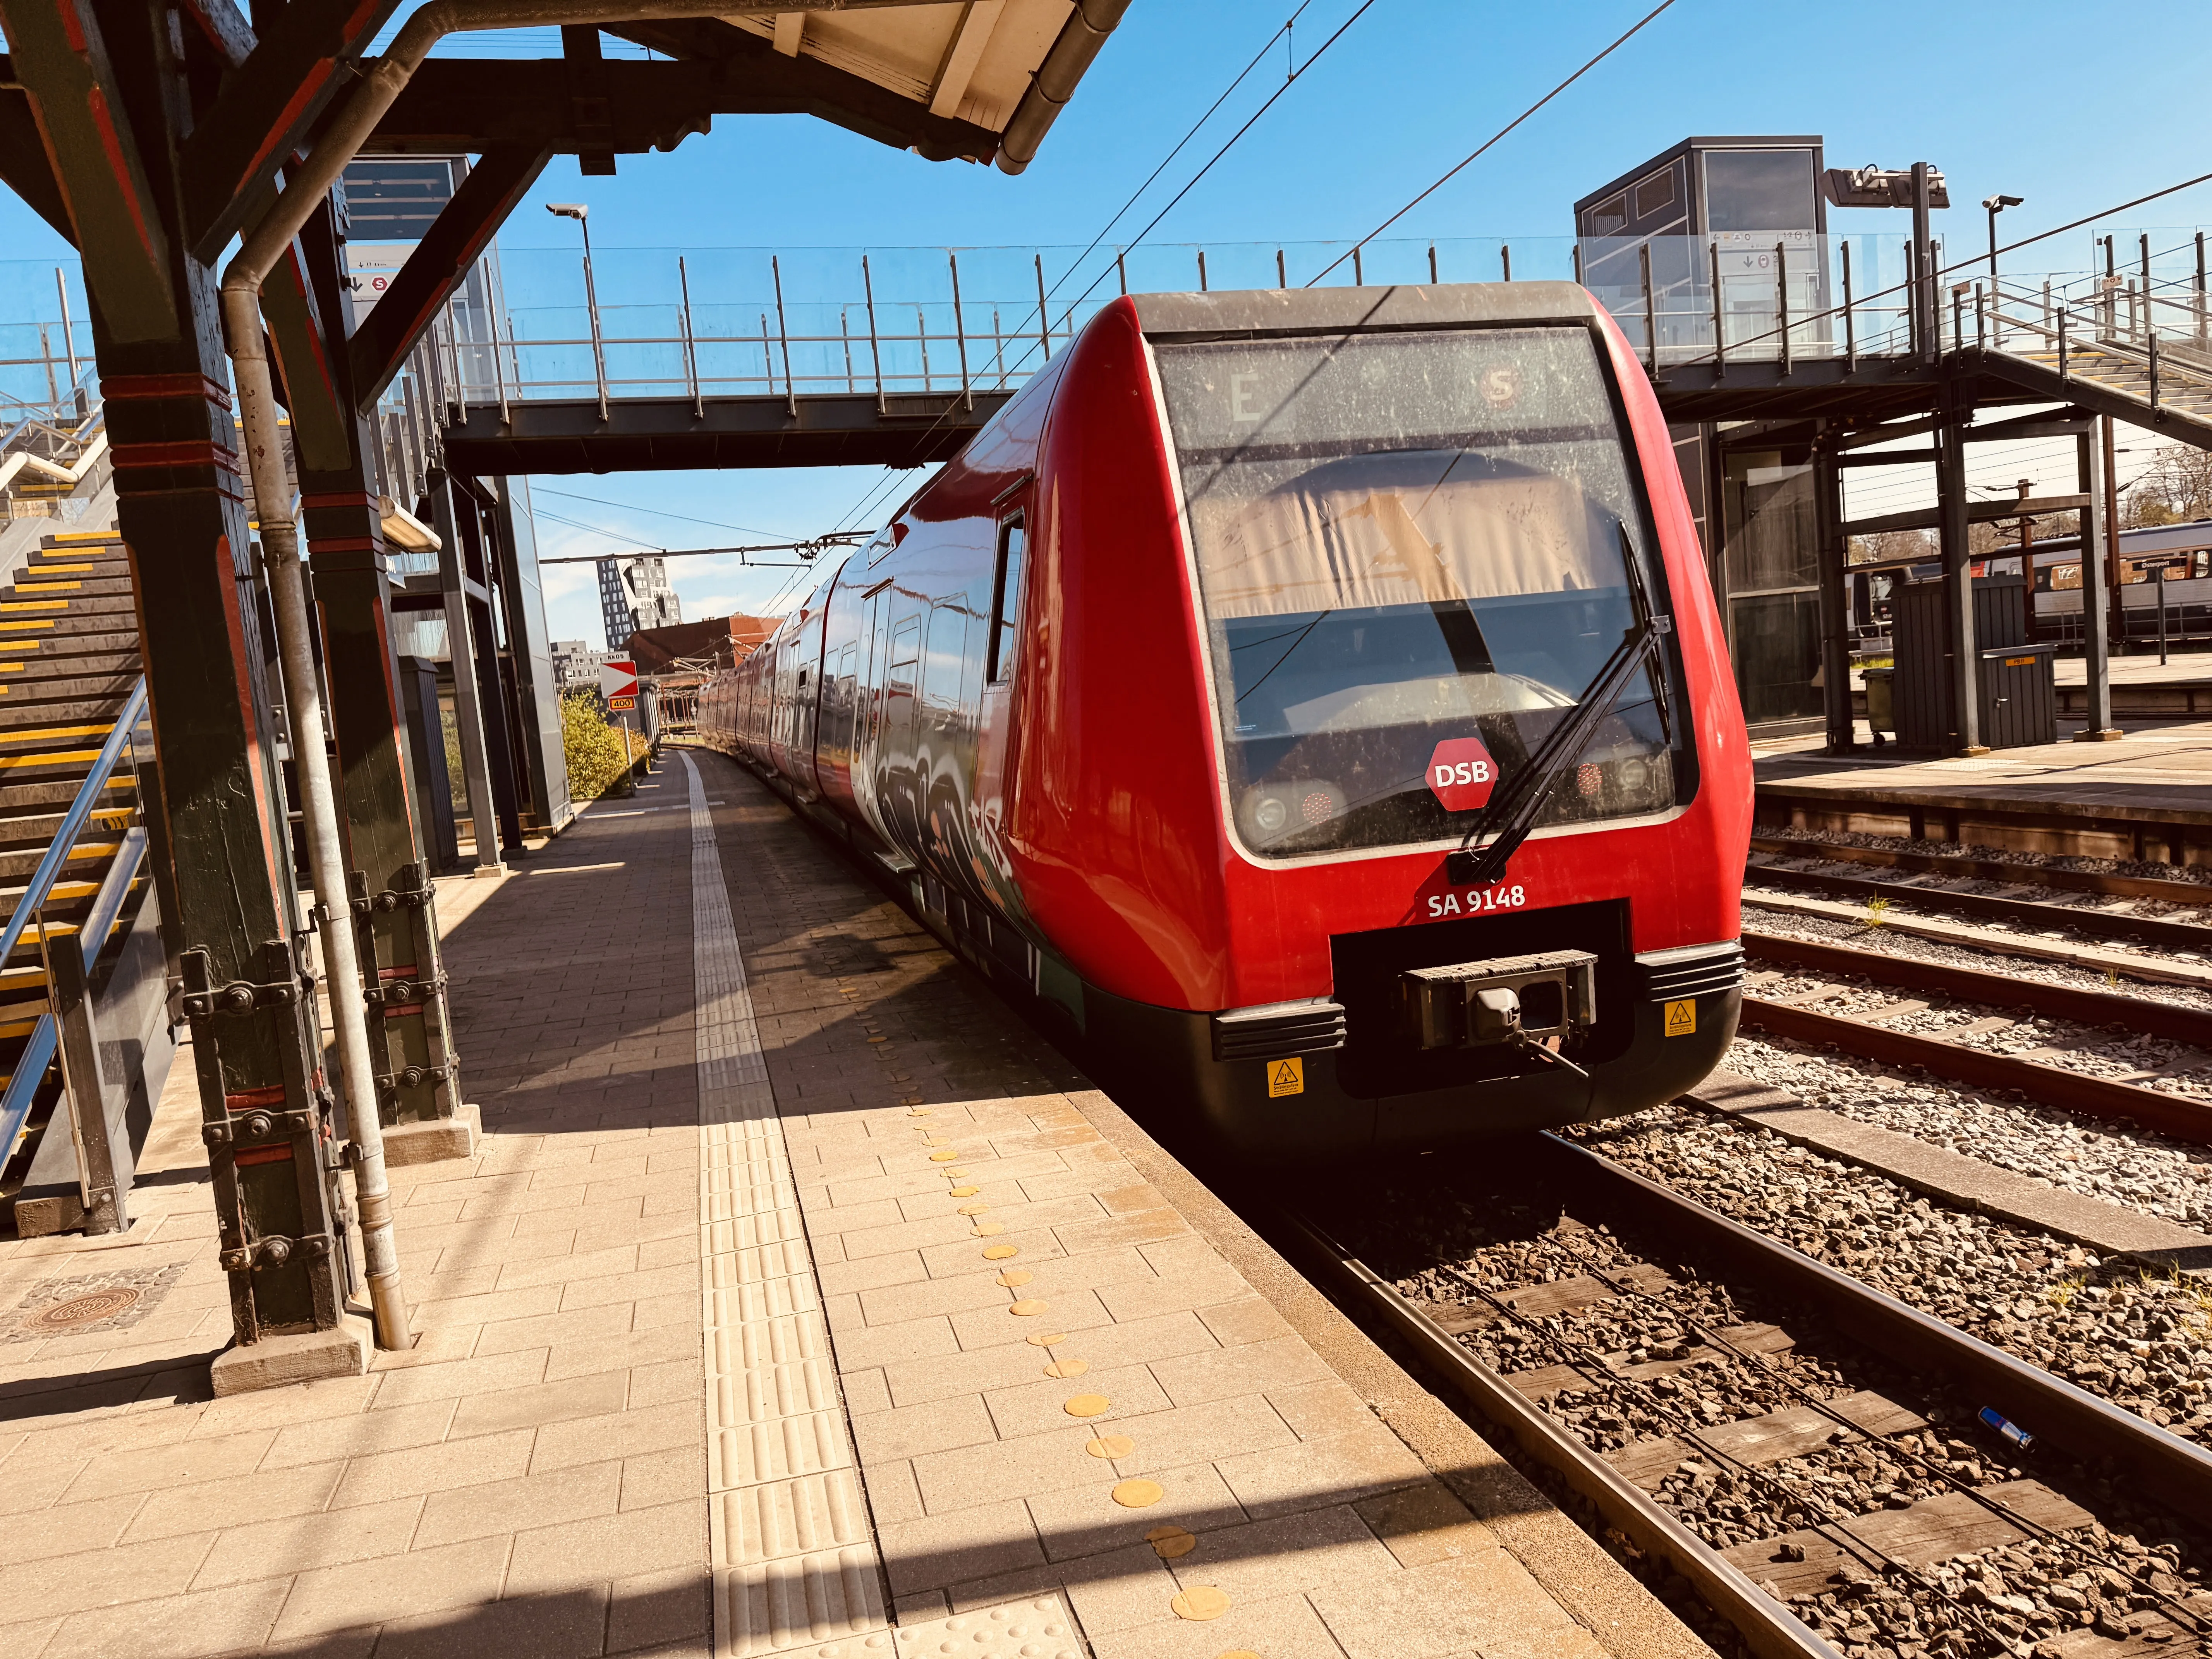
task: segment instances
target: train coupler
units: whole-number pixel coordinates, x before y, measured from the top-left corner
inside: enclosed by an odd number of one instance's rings
[[[1539,1047],[1555,1038],[1564,1042],[1595,1024],[1595,954],[1582,951],[1559,951],[1407,970],[1399,977],[1401,1025],[1422,1049],[1493,1046]]]

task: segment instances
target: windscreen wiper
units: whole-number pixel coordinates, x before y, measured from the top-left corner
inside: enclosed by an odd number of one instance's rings
[[[1600,722],[1609,715],[1639,669],[1648,668],[1663,741],[1672,742],[1659,640],[1672,631],[1671,618],[1652,615],[1643,574],[1622,526],[1622,551],[1634,617],[1620,642],[1587,687],[1573,711],[1558,724],[1512,777],[1492,797],[1458,849],[1448,855],[1447,877],[1454,885],[1490,886],[1503,878],[1511,857],[1529,835],[1559,783],[1581,758]],[[1474,844],[1488,835],[1495,838],[1478,850]]]

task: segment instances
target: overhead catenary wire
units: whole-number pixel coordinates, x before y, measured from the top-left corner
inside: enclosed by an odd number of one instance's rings
[[[1662,0],[1658,5],[1571,73],[1383,222],[1303,286],[1314,286],[1397,222],[1597,66],[1675,3],[1675,0]]]
[[[781,532],[702,518],[637,504],[586,495],[541,485],[533,486],[532,495],[542,495],[687,522],[709,527],[733,531],[744,535],[775,538]]]

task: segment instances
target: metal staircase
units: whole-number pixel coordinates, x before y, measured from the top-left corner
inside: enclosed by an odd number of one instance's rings
[[[2030,391],[2079,405],[2200,447],[2212,449],[2212,319],[2202,295],[2186,288],[2163,294],[2109,276],[2073,293],[2002,282],[1976,283],[1970,315],[1963,295],[1955,296],[1950,333],[1960,353],[1979,358],[1978,367]]]
[[[96,392],[82,386],[52,406],[33,406],[0,426],[0,509],[7,518],[46,514],[63,499],[88,495],[111,469],[103,404]]]
[[[19,1232],[46,1232],[76,1224],[98,1208],[103,1164],[109,1196],[127,1192],[131,1150],[139,1142],[170,1053],[157,907],[148,902],[147,831],[141,821],[137,760],[151,757],[128,555],[115,531],[50,534],[0,594],[0,1203],[13,1199]]]

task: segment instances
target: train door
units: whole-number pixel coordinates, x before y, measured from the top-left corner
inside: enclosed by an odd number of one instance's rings
[[[848,641],[830,657],[825,657],[821,700],[822,714],[817,749],[817,770],[824,791],[832,794],[850,794],[855,741],[855,682],[859,641]]]
[[[966,892],[975,890],[967,835],[967,766],[972,757],[963,752],[969,719],[963,692],[968,659],[970,609],[966,592],[935,603],[929,614],[921,678],[919,769],[921,843],[941,878]]]
[[[854,802],[865,821],[887,845],[894,842],[884,799],[885,709],[884,666],[887,660],[891,584],[888,580],[876,583],[864,595],[859,653],[860,672],[856,687],[851,778]]]
[[[985,636],[974,778],[973,818],[980,872],[988,872],[1000,904],[1011,914],[1019,914],[1011,858],[1004,842],[1011,817],[1011,790],[1014,775],[1013,688],[1022,624],[1027,548],[1026,513],[1018,499],[997,522]]]
[[[891,629],[882,689],[883,732],[880,745],[881,799],[895,843],[911,851],[921,848],[919,680],[923,634],[927,611],[900,617]]]

